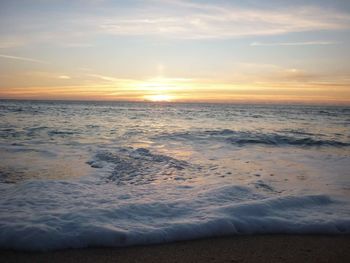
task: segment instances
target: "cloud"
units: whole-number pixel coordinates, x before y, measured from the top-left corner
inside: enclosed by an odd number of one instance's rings
[[[114,77],[107,76],[98,74],[87,74],[86,76],[98,79],[104,81],[110,82],[114,82],[119,81],[119,79]]]
[[[145,12],[135,10],[131,13],[120,16],[115,16],[103,19],[99,21],[95,21],[101,33],[116,35],[156,35],[174,38],[200,39],[211,38],[233,38],[249,36],[258,36],[283,34],[291,32],[301,32],[319,30],[334,30],[350,28],[350,15],[333,10],[332,12],[318,7],[298,7],[286,9],[270,10],[246,8],[235,6],[229,6],[202,4],[198,4],[190,2],[176,1],[167,1],[159,7],[154,9],[150,8]]]
[[[254,42],[249,45],[252,46],[313,46],[322,45],[320,46],[327,45],[335,45],[340,44],[340,42],[328,41],[308,41],[304,42],[284,42],[268,43]]]
[[[25,42],[21,36],[0,36],[0,49],[5,49],[18,47],[23,45]]]
[[[61,46],[65,48],[87,48],[94,47],[94,45],[89,43],[63,43],[59,46]]]
[[[10,59],[13,60],[17,60],[21,61],[37,63],[44,64],[48,64],[48,63],[44,61],[31,58],[15,56],[10,55],[0,54],[0,58]]]
[[[4,28],[0,37],[0,48],[42,43],[52,43],[65,47],[89,47],[93,46],[90,41],[96,37],[107,36],[158,36],[177,39],[220,39],[239,38],[253,36],[263,36],[284,34],[292,32],[350,29],[350,14],[340,10],[322,8],[322,6],[310,6],[294,5],[287,7],[280,6],[271,9],[233,5],[232,2],[218,3],[213,1],[209,4],[187,1],[141,1],[137,4],[117,4],[112,1],[106,1],[91,10],[80,2],[75,8],[66,12],[55,10],[44,13],[33,13],[27,12],[16,14],[16,20],[10,15],[1,17],[0,22],[11,25],[8,29]],[[253,46],[264,45],[264,43],[253,43]],[[57,17],[56,21],[49,18],[53,16]],[[291,45],[294,43],[282,43],[282,45]]]
[[[255,63],[235,63],[229,75],[226,71],[224,75],[216,77],[217,80],[221,81],[224,79],[236,83],[282,83],[286,83],[295,84],[305,82],[310,82],[322,79],[326,75],[318,72],[303,68],[297,68],[289,66],[285,66],[273,64]],[[333,74],[331,78],[336,78]]]
[[[71,77],[66,75],[61,75],[57,77],[60,79],[66,80],[71,79]]]

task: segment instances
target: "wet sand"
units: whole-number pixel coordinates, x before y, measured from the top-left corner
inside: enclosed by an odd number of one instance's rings
[[[125,263],[132,262],[175,262],[271,262],[350,262],[350,236],[300,235],[258,235],[254,236],[236,236],[204,239],[200,240],[186,241],[160,245],[140,246],[124,248],[96,248],[74,249],[40,253],[36,252],[23,252],[7,250],[1,250],[0,255],[0,262],[8,263],[15,262],[54,262],[62,262],[66,263],[81,262],[92,262],[96,263],[113,262],[121,262]]]

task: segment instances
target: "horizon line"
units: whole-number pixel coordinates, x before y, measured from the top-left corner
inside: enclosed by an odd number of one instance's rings
[[[241,100],[231,101],[161,101],[139,100],[114,100],[92,99],[55,99],[51,98],[47,99],[31,98],[1,98],[0,96],[0,101],[23,101],[32,102],[30,101],[39,102],[85,102],[111,103],[143,103],[160,105],[173,104],[219,104],[228,105],[232,104],[241,105],[282,105],[280,106],[287,105],[296,106],[300,105],[309,106],[346,106],[350,107],[350,101],[337,102],[331,101],[319,101],[315,102],[307,101],[283,101],[279,100],[271,101],[245,101]]]

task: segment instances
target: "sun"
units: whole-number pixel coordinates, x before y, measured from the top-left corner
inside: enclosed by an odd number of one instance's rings
[[[149,95],[145,96],[145,99],[153,102],[169,102],[173,100],[173,96],[164,94],[157,94],[155,95]]]

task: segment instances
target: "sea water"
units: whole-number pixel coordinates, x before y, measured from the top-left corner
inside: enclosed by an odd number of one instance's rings
[[[158,243],[222,235],[283,233],[350,234],[350,108],[338,106],[267,105],[201,104],[99,102],[7,101],[0,101],[0,247],[14,249],[45,250],[94,246],[123,246]]]

